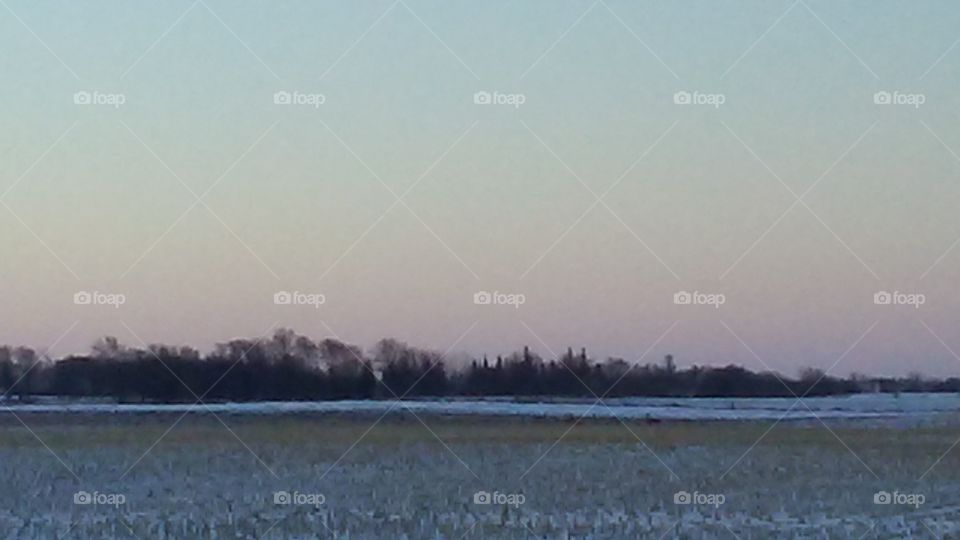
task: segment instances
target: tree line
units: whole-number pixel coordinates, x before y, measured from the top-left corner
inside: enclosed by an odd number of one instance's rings
[[[26,401],[35,396],[110,398],[123,402],[265,401],[509,396],[516,397],[554,396],[587,398],[649,396],[676,397],[778,397],[835,395],[865,392],[960,392],[960,378],[925,379],[917,375],[901,378],[836,377],[808,368],[792,379],[772,372],[754,372],[739,366],[677,368],[671,355],[666,356],[661,363],[636,365],[615,357],[600,361],[588,357],[586,350],[568,350],[558,358],[545,359],[526,348],[506,356],[475,358],[460,366],[450,367],[441,353],[415,347],[393,339],[383,339],[369,352],[332,338],[316,341],[283,328],[266,340],[237,339],[218,344],[205,356],[193,348],[162,345],[127,347],[111,336],[99,340],[88,354],[51,359],[29,348],[0,346],[0,392],[4,399]]]

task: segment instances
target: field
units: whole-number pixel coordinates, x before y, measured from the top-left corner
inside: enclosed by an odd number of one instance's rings
[[[0,538],[694,538],[957,538],[960,531],[960,448],[938,461],[960,436],[952,420],[906,426],[859,420],[795,422],[667,422],[561,419],[397,414],[376,421],[380,415],[312,414],[288,415],[135,414],[113,415],[34,413],[0,414],[0,462],[4,489],[0,490]]]

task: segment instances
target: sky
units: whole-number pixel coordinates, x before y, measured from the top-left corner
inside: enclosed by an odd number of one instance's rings
[[[55,356],[84,351],[100,336],[113,335],[130,345],[161,342],[206,348],[236,336],[258,337],[282,326],[316,338],[335,337],[367,347],[386,336],[453,354],[504,354],[526,345],[546,356],[582,345],[595,357],[655,363],[670,352],[679,366],[739,364],[793,375],[808,365],[838,374],[960,374],[957,337],[960,204],[960,10],[952,2],[753,2],[501,1],[229,2],[213,0],[156,3],[0,1],[0,318],[0,343],[29,345]]]

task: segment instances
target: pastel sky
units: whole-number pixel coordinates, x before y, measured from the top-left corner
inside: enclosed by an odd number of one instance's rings
[[[654,361],[671,352],[679,365],[734,363],[793,374],[805,366],[849,372],[960,374],[957,337],[960,218],[960,10],[955,2],[802,1],[720,2],[371,0],[362,2],[182,1],[142,3],[3,0],[0,19],[0,343],[29,344],[57,355],[85,350],[99,335],[115,335],[127,343],[183,343],[204,349],[232,337],[261,335],[280,325],[317,338],[333,335],[368,347],[387,335],[432,348],[475,354],[508,352],[527,344],[543,354],[585,345],[594,356]],[[474,304],[478,290],[525,295],[522,306]],[[723,306],[674,304],[678,291],[724,294]],[[322,306],[274,304],[277,291],[323,294]],[[79,291],[125,295],[123,306],[74,304]],[[923,294],[923,305],[876,305],[878,291]],[[320,104],[274,103],[277,91]],[[476,92],[488,92],[505,103],[476,104]],[[710,103],[675,104],[677,91]],[[875,103],[876,92],[890,92],[892,104]]]

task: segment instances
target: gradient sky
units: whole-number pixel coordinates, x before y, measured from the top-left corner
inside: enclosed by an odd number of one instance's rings
[[[753,2],[497,1],[233,2],[91,3],[6,0],[0,7],[0,302],[0,342],[46,348],[56,355],[85,350],[105,333],[137,346],[141,341],[191,344],[202,349],[235,336],[259,336],[280,325],[317,338],[333,335],[367,347],[385,335],[441,350],[497,354],[528,344],[543,354],[586,345],[593,355],[655,361],[672,352],[680,365],[735,363],[792,374],[807,365],[836,372],[960,374],[957,287],[960,270],[960,95],[960,11],[955,2]],[[274,305],[273,294],[280,290],[324,293],[327,302],[319,307]],[[723,307],[674,305],[673,294],[681,290],[723,293]],[[474,305],[473,293],[482,290],[525,294],[522,307]],[[923,293],[922,307],[873,305],[879,290]],[[123,307],[74,305],[76,291],[123,293]],[[120,108],[74,104],[74,92],[120,93],[127,100]],[[721,107],[674,105],[675,91],[724,95]],[[320,107],[275,105],[277,90],[323,95]],[[526,96],[521,107],[473,104],[478,90]],[[922,107],[874,104],[878,90],[925,96]]]

